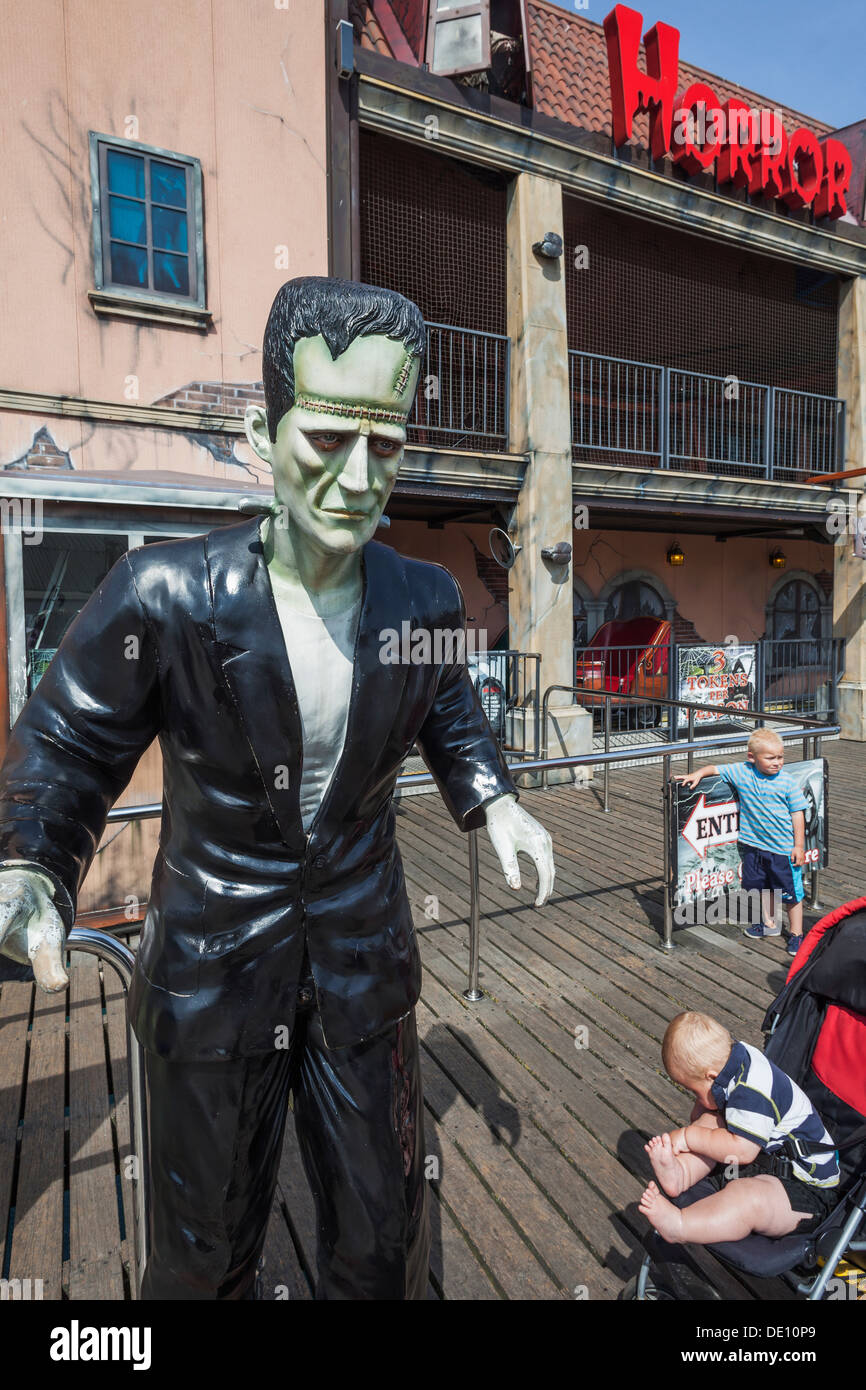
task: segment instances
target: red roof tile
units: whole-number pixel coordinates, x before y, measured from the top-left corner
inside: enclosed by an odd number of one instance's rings
[[[533,84],[535,108],[582,129],[611,134],[610,93],[605,37],[602,25],[577,14],[571,14],[544,0],[528,0],[530,46],[534,71]],[[685,62],[680,58],[679,69],[681,90],[695,81],[706,81],[722,102],[730,97],[740,97],[756,108],[778,109],[787,127],[806,124],[817,134],[829,133],[833,127],[785,107],[768,98]],[[646,144],[648,137],[648,116],[640,116],[635,122],[635,135],[640,144]],[[642,47],[641,62],[646,62]],[[653,21],[647,20],[647,30]]]
[[[583,16],[569,13],[546,0],[527,0],[533,70],[534,107],[538,110],[584,130],[611,134],[610,95],[605,37],[602,25]],[[755,108],[779,110],[788,129],[804,124],[820,135],[830,133],[835,128],[688,63],[680,59],[680,89],[695,81],[707,81],[721,102],[737,95]],[[350,0],[349,10],[361,47],[394,56],[367,0]],[[648,116],[637,116],[634,123],[634,142],[645,145],[648,140]]]
[[[373,12],[368,0],[349,0],[349,18],[362,48],[379,52],[389,57],[393,56],[391,49]]]

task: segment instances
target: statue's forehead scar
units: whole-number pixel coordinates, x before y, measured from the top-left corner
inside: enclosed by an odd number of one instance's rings
[[[407,412],[390,410],[366,404],[339,402],[307,396],[298,396],[295,401],[296,406],[316,412],[332,414],[357,419],[367,419],[405,425],[407,418]]]
[[[414,359],[413,355],[407,351],[404,356],[403,362],[399,368],[394,383],[394,391],[398,396],[402,394],[406,387],[410,376]]]

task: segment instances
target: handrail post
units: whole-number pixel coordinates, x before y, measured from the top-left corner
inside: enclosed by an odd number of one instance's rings
[[[664,756],[661,758],[662,772],[663,837],[664,850],[663,859],[663,932],[662,949],[669,951],[673,950],[673,920],[670,899],[671,873],[671,795],[670,791],[668,758]]]
[[[769,480],[773,478],[774,464],[773,454],[774,450],[774,438],[775,388],[770,386],[765,388],[767,392],[766,403],[766,415],[764,437],[765,465],[765,477]]]
[[[610,695],[606,695],[604,705],[604,750],[607,755],[610,751],[612,704]],[[609,781],[610,765],[609,761],[605,761],[604,770],[604,813],[609,812]]]
[[[810,881],[809,904],[810,910],[818,909],[819,903],[819,874],[820,864],[813,864],[810,874]],[[821,742],[820,736],[813,737],[813,756],[816,760],[820,758],[821,754],[820,752]]]
[[[679,647],[677,643],[671,640],[669,651],[669,677],[667,702],[675,701],[677,697],[678,685]],[[668,741],[672,743],[677,741],[679,736],[679,730],[678,726],[679,712],[674,704],[668,703]],[[673,635],[673,628],[671,628],[671,639]]]
[[[694,735],[695,713],[694,707],[688,710],[688,741],[690,746],[694,741]],[[690,747],[687,757],[687,769],[688,773],[692,773],[694,769],[694,754]]]
[[[541,707],[538,702],[538,696],[541,691],[541,655],[535,658],[535,755],[538,759],[539,745],[541,738]]]
[[[463,997],[472,1002],[477,1002],[483,998],[479,985],[480,939],[479,882],[479,870],[477,830],[472,828],[469,833],[470,921],[470,956],[468,988],[463,992]]]

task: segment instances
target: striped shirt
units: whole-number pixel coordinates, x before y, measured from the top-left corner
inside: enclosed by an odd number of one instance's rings
[[[771,853],[789,854],[794,847],[792,816],[795,812],[807,810],[806,799],[792,777],[783,770],[774,775],[762,774],[752,762],[730,764],[719,768],[719,775],[736,793],[739,804],[739,824],[738,839],[752,847]]]
[[[756,1143],[766,1152],[792,1156],[794,1176],[804,1182],[820,1187],[833,1188],[839,1183],[840,1169],[832,1139],[811,1102],[795,1082],[757,1049],[742,1042],[735,1042],[728,1060],[711,1087],[713,1097],[723,1114],[725,1129]],[[795,1158],[785,1143],[786,1138],[793,1140],[799,1157]],[[827,1151],[809,1152],[823,1143]]]

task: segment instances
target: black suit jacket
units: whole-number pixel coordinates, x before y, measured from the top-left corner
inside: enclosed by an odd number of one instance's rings
[[[462,629],[465,617],[460,589],[445,568],[404,557],[374,541],[363,549],[364,590],[344,751],[307,839],[298,806],[303,742],[297,697],[255,519],[198,537],[145,546],[122,557],[78,616],[15,726],[0,777],[0,860],[33,864],[50,875],[67,928],[74,920],[76,897],[114,804],[154,736],[160,739],[165,772],[160,844],[130,998],[131,1023],[143,1046],[167,1058],[202,1060],[270,1053],[281,1027],[290,1027],[306,938],[327,1044],[339,1048],[374,1034],[409,1011],[420,994],[420,964],[396,839],[392,794],[401,763],[416,740],[456,823],[465,830],[484,823],[483,803],[515,788],[463,663],[390,665],[380,661],[383,628]]]

